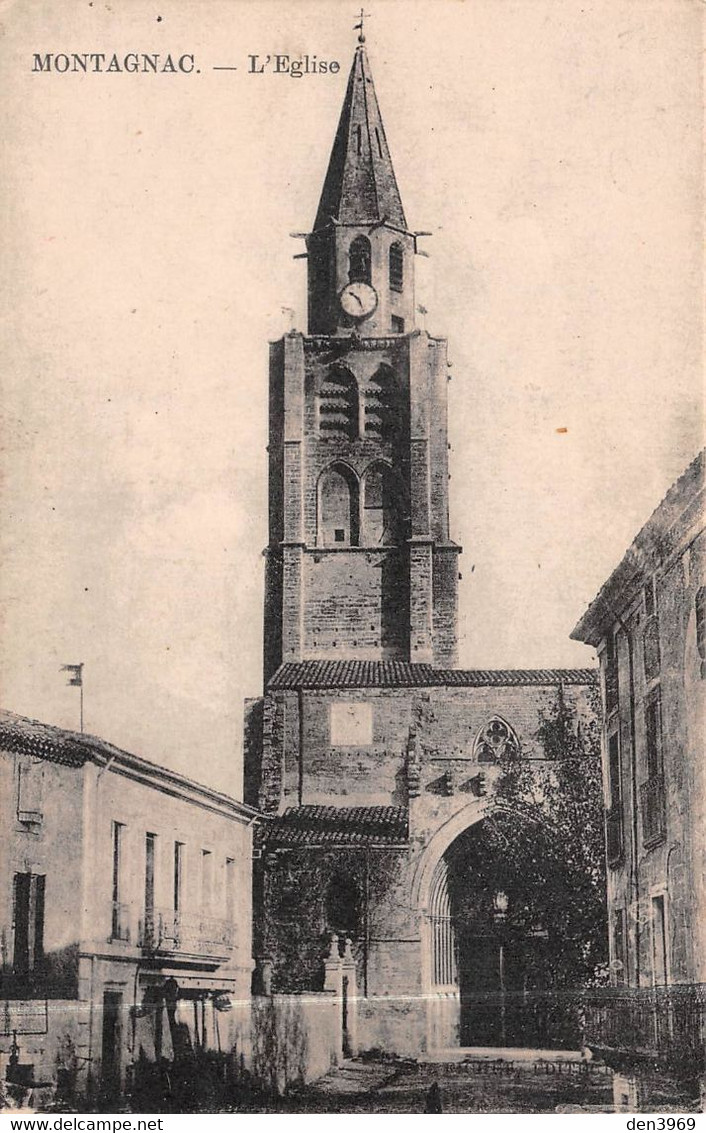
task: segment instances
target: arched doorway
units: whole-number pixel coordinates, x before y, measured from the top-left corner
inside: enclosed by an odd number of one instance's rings
[[[565,1048],[574,1046],[578,1038],[570,1004],[554,985],[557,957],[550,958],[551,938],[536,911],[537,903],[532,870],[511,869],[489,836],[486,818],[482,817],[453,835],[427,875],[425,909],[427,986],[430,999],[428,1037],[429,1046]]]

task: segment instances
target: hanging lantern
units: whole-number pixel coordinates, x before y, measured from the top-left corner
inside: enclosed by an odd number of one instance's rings
[[[494,894],[493,901],[494,916],[497,921],[503,921],[506,919],[509,903],[509,899],[507,895],[504,891],[500,890]]]

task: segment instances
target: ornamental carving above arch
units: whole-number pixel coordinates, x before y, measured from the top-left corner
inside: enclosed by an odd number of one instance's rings
[[[495,715],[481,728],[476,737],[473,748],[473,759],[481,763],[496,763],[504,759],[518,758],[521,753],[521,747],[518,737],[510,725],[499,716]]]

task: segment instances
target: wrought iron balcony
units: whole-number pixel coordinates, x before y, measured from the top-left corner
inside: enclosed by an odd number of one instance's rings
[[[172,910],[155,910],[146,914],[140,921],[138,945],[145,951],[155,954],[174,954],[212,959],[227,959],[234,947],[233,925],[225,920],[209,916],[183,914]]]
[[[664,775],[658,775],[650,778],[640,786],[640,805],[642,816],[643,841],[646,848],[650,848],[657,845],[663,841],[666,835],[666,812]]]
[[[606,833],[606,853],[609,866],[615,867],[622,862],[624,853],[623,834],[623,814],[622,807],[614,807],[606,811],[605,817]]]
[[[679,984],[649,988],[608,988],[586,993],[583,1006],[586,1044],[595,1050],[614,1053],[623,1062],[648,1059],[690,1071],[702,1069],[706,1036],[706,984]]]

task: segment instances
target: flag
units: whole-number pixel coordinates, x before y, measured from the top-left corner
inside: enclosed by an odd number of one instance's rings
[[[66,664],[61,667],[61,671],[67,671],[71,674],[68,679],[68,685],[73,686],[82,687],[82,675],[83,663],[78,664]]]

